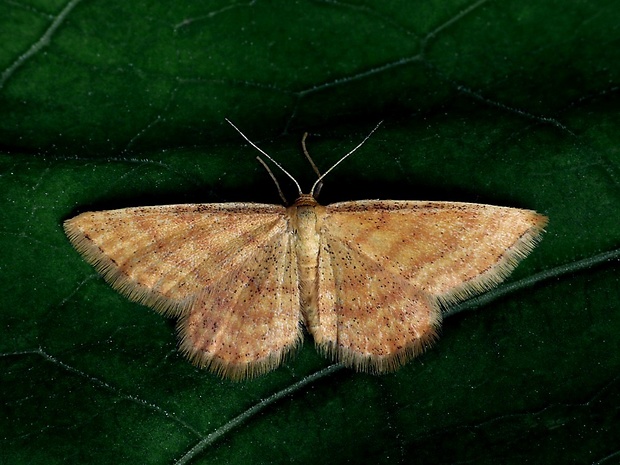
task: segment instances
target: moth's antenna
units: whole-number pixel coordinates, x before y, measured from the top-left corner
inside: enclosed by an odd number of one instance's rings
[[[278,182],[277,179],[267,164],[258,156],[256,156],[256,158],[259,162],[266,170],[267,172],[274,182],[277,188],[279,194],[285,205],[288,205],[288,202],[284,195]]]
[[[302,141],[301,141],[303,152],[307,159],[311,165],[318,178],[320,178],[321,174],[318,168],[309,154],[307,150],[305,142],[309,132],[305,132],[302,137]],[[321,182],[316,189],[316,191],[313,195],[313,197],[318,197],[320,191],[323,184]]]
[[[290,178],[292,179],[298,190],[299,196],[302,196],[303,194],[299,184],[293,176],[289,173],[277,162],[270,156],[260,148],[254,143],[244,134],[227,118],[224,119],[244,138],[247,142],[261,153],[275,165],[284,173]]]
[[[305,132],[302,137],[302,141],[301,141],[303,152],[307,159],[311,165],[314,171],[317,175],[318,177],[322,176],[318,168],[310,156],[307,150],[305,142],[309,132]]]
[[[380,121],[372,131],[354,148],[350,152],[345,155],[315,181],[310,192],[310,195],[315,196],[315,190],[325,177],[328,174],[337,166],[362,146],[380,126],[384,121]]]

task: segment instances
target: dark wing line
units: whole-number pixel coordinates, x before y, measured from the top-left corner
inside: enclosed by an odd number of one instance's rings
[[[412,200],[361,200],[357,201],[345,201],[327,205],[326,208],[328,213],[342,212],[349,213],[364,212],[370,209],[379,211],[396,212],[409,209],[412,210],[428,210],[429,208],[444,209],[448,206],[462,206],[466,207],[483,205],[490,206],[487,204],[483,204],[468,202],[436,201]],[[498,208],[512,208],[510,207],[505,207],[489,205]]]

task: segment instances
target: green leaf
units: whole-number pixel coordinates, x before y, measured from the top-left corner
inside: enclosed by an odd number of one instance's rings
[[[503,1],[348,2],[318,1],[104,2],[35,0],[0,3],[0,230],[2,309],[0,313],[0,462],[14,464],[150,464],[363,463],[614,463],[618,461],[620,370],[620,111],[620,7],[617,2]],[[302,133],[309,130],[308,148],[323,171],[359,142],[380,119],[386,122],[365,146],[328,176],[320,200],[325,203],[366,198],[470,201],[534,209],[551,217],[543,242],[500,288],[452,310],[436,346],[392,375],[371,376],[342,369],[317,355],[308,337],[301,351],[279,370],[253,381],[233,383],[196,368],[178,354],[173,322],[116,294],[72,249],[62,231],[62,221],[81,211],[184,202],[279,201],[274,184],[254,158],[256,154],[223,120],[227,116],[308,188],[315,178],[298,148]],[[296,192],[281,172],[275,172],[290,200]]]

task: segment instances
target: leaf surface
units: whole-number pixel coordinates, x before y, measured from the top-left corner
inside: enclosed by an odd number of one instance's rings
[[[154,2],[40,0],[0,4],[0,273],[3,305],[0,311],[0,462],[15,464],[199,464],[313,463],[328,456],[330,463],[615,463],[618,459],[620,371],[620,95],[620,8],[616,2],[503,1],[347,2],[328,1]],[[338,368],[317,355],[309,338],[296,357],[275,372],[250,382],[230,383],[193,367],[177,351],[174,323],[118,295],[73,251],[61,229],[62,221],[82,211],[173,203],[247,201],[278,203],[277,190],[251,150],[224,121],[227,116],[309,189],[315,177],[298,148],[302,133],[309,130],[308,148],[322,171],[357,144],[380,119],[386,122],[367,144],[327,177],[320,197],[323,203],[370,198],[468,201],[534,209],[551,217],[543,242],[500,288],[451,310],[438,345],[394,374],[376,377]],[[281,172],[274,171],[290,201],[296,190]]]

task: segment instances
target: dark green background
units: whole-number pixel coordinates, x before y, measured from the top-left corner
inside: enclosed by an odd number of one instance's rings
[[[27,0],[0,3],[0,291],[0,464],[180,464],[189,462],[200,464],[316,463],[620,463],[620,111],[620,4],[615,1],[512,0],[508,1],[210,1]],[[374,377],[331,367],[307,341],[297,356],[272,374],[248,382],[232,383],[195,368],[176,352],[175,323],[125,299],[106,285],[71,247],[60,229],[62,221],[81,211],[163,203],[245,201],[280,202],[272,182],[254,158],[255,153],[223,120],[227,116],[309,187],[314,177],[298,148],[302,131],[310,131],[309,149],[323,170],[362,139],[380,119],[386,122],[361,150],[326,178],[322,202],[368,198],[431,199],[480,202],[535,209],[551,217],[545,240],[499,290],[460,307],[445,323],[441,341],[429,352],[392,375]],[[291,200],[296,192],[281,173],[276,173]]]

